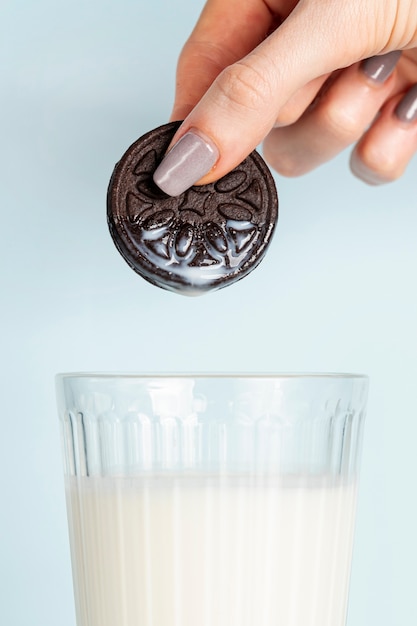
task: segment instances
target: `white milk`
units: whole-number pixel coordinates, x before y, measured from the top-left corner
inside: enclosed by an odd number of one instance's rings
[[[320,480],[284,481],[278,479],[258,480],[247,477],[205,477],[158,476],[145,478],[70,478],[67,484],[69,520],[78,626],[345,626],[356,495],[355,485],[331,486]]]

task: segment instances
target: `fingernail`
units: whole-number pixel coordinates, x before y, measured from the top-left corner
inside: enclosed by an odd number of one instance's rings
[[[401,51],[394,51],[385,54],[371,57],[364,60],[361,64],[361,68],[364,74],[371,80],[377,83],[381,84],[388,79],[388,78],[392,73],[401,55]]]
[[[211,142],[200,135],[193,131],[189,131],[179,139],[179,140],[165,156],[158,167],[154,172],[153,179],[157,186],[170,196],[176,196],[181,194],[211,170],[211,169],[218,159],[219,152],[216,146]]]
[[[395,109],[394,113],[397,118],[402,122],[411,123],[417,119],[417,84],[412,87],[407,92],[400,101]]]

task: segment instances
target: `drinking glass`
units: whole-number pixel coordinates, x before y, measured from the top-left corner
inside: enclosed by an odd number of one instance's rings
[[[368,384],[367,376],[349,374],[127,375],[99,374],[63,374],[57,376],[57,394],[62,436],[65,482],[77,624],[83,626],[345,626],[360,457]]]

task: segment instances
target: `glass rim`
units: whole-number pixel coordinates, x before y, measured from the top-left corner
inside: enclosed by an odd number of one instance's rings
[[[211,371],[183,372],[165,371],[167,372],[123,372],[85,371],[76,371],[72,372],[59,372],[54,376],[57,381],[73,379],[82,379],[86,380],[90,379],[113,380],[122,379],[127,380],[140,379],[144,380],[153,379],[234,379],[236,380],[249,378],[252,379],[274,379],[278,380],[289,379],[323,379],[356,380],[369,381],[368,374],[347,372],[280,372],[253,372],[249,371],[215,372]]]

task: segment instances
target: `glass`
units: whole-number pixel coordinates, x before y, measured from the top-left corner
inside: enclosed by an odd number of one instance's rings
[[[77,626],[345,626],[360,456],[368,385],[368,377],[359,375],[125,375],[65,374],[57,376],[57,394],[62,436],[67,505],[77,620]]]

